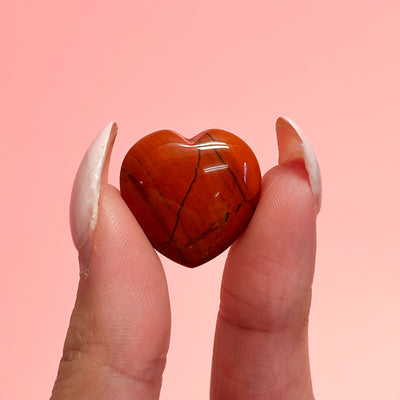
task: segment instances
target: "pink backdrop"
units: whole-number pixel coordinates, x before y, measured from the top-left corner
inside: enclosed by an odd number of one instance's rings
[[[69,196],[75,172],[90,141],[109,120],[116,119],[120,129],[112,159],[110,181],[117,185],[119,168],[126,150],[141,136],[164,127],[191,136],[211,126],[230,130],[244,138],[254,149],[264,172],[278,162],[274,126],[277,116],[287,115],[300,125],[307,134],[319,158],[324,186],[322,211],[319,218],[319,243],[310,330],[311,361],[316,398],[328,400],[347,399],[399,399],[400,276],[399,247],[399,133],[398,120],[400,101],[400,8],[398,0],[312,1],[190,1],[186,0],[152,1],[9,1],[1,13],[0,35],[2,54],[0,81],[2,125],[0,151],[2,181],[1,212],[2,273],[0,346],[2,399],[48,399],[54,379],[78,281],[78,265],[68,226]],[[171,347],[161,399],[205,400],[208,396],[211,352],[224,254],[200,269],[188,270],[165,260],[173,310],[173,326]]]

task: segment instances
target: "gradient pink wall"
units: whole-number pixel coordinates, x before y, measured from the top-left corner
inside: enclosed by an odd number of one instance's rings
[[[319,244],[310,330],[310,347],[315,394],[318,399],[399,399],[400,278],[399,243],[400,212],[399,168],[400,58],[400,4],[397,0],[315,1],[163,1],[16,1],[2,5],[0,32],[2,55],[0,80],[1,118],[0,168],[2,177],[1,215],[2,271],[0,350],[1,399],[48,399],[54,380],[78,280],[77,257],[69,234],[68,217],[69,194],[78,164],[92,138],[111,118],[117,120],[120,130],[112,160],[110,178],[117,186],[119,166],[126,151],[138,138],[157,129],[170,128],[189,137],[211,126],[231,130],[245,139],[254,148],[264,172],[277,162],[274,122],[279,115],[287,115],[304,128],[320,160],[324,187],[322,211],[319,218]],[[218,293],[224,255],[197,270],[188,270],[165,260],[173,310],[172,340],[162,399],[207,399],[214,325],[218,306]]]

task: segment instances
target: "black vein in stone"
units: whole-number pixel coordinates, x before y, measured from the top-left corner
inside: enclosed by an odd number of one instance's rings
[[[134,159],[138,164],[143,171],[147,176],[157,190],[167,208],[172,212],[172,210],[166,199],[164,195],[156,183],[143,165],[135,155],[131,153],[127,154]],[[168,236],[168,230],[163,219],[160,218],[155,208],[151,205],[151,206],[155,212],[154,214],[164,233]],[[172,234],[169,239],[166,245],[162,245],[162,243],[156,247],[158,251],[164,250],[172,241]],[[139,181],[125,170],[124,171],[133,182],[137,184]],[[179,247],[180,246],[175,246],[179,253],[182,261],[185,262],[185,259]],[[148,201],[148,196],[141,186],[140,191]],[[183,225],[182,227],[183,231],[188,239],[191,240]],[[195,243],[195,247],[200,257],[201,253],[197,245]],[[152,160],[153,166],[157,167]]]
[[[168,241],[163,247],[163,248],[159,250],[162,251],[168,247],[172,240],[178,225],[180,217],[181,212],[183,208],[187,198],[197,178],[199,166],[200,164],[200,149],[198,149],[198,157],[197,164],[195,169],[194,176],[183,198],[182,202],[178,211],[174,227]]]
[[[128,153],[138,164],[157,190],[167,208],[171,209],[170,208],[167,202],[165,197],[151,176],[147,171],[139,160],[134,154]],[[158,213],[156,212],[152,215],[154,215],[162,230],[166,234],[164,235],[168,235],[168,230],[163,219],[159,217]],[[138,180],[133,176],[131,174],[126,172],[130,180],[136,184],[138,184]],[[139,187],[140,191],[147,201],[149,200],[147,194],[145,190],[144,191],[141,185]],[[178,248],[179,255],[183,260],[183,255],[180,249]],[[152,243],[153,247],[155,247],[160,251],[158,246]],[[150,207],[155,210],[152,204],[149,202]]]
[[[138,180],[133,176],[125,170],[121,171],[126,174],[130,179],[132,182],[133,180],[133,183],[137,184],[138,182]]]
[[[168,205],[164,195],[163,194],[156,183],[143,165],[135,155],[131,153],[128,153],[129,155],[130,156],[135,160],[142,170],[146,175],[157,190],[157,191],[160,195],[162,197],[163,201],[167,206],[168,208]],[[130,178],[133,180],[136,178]]]

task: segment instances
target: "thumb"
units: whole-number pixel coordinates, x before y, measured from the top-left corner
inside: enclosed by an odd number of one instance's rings
[[[80,166],[72,191],[70,215],[72,236],[78,250],[81,274],[75,306],[73,310],[57,377],[51,399],[118,399],[135,398],[158,399],[169,342],[170,326],[170,310],[167,284],[160,260],[130,211],[121,198],[118,190],[107,184],[107,173],[112,146],[117,132],[116,123],[110,123],[98,136],[88,150]]]

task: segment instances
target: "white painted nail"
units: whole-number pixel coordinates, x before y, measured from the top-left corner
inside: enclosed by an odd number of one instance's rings
[[[70,206],[70,224],[73,241],[79,253],[80,273],[83,277],[87,276],[93,249],[93,239],[98,217],[98,208],[100,193],[101,183],[108,181],[108,170],[112,149],[118,129],[116,122],[110,122],[97,136],[88,149],[81,163],[74,181],[71,197]]]
[[[304,160],[305,165],[308,175],[312,191],[316,200],[317,211],[319,211],[321,207],[322,187],[320,171],[317,159],[310,143],[302,131],[287,117],[279,117],[276,123],[276,127],[279,155],[279,164],[289,162],[298,159]]]

